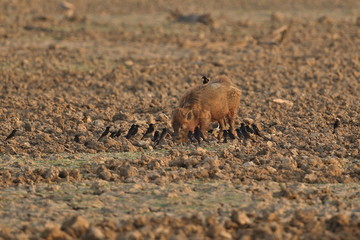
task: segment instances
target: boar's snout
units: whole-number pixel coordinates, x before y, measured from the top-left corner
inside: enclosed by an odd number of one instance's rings
[[[179,134],[180,130],[180,126],[177,124],[173,124],[173,130],[174,130],[172,134],[171,134],[174,141],[176,141],[180,139],[180,135]]]
[[[179,133],[175,133],[174,131],[174,134],[172,136],[173,141],[179,141],[180,139]]]
[[[180,141],[182,140],[184,136],[183,137],[183,132],[185,132],[185,128],[184,130],[183,127],[180,123],[175,122],[173,125],[173,130],[174,130],[172,134],[171,133],[173,141]]]
[[[176,140],[182,140],[186,139],[186,134],[187,136],[188,131],[193,131],[195,127],[197,124],[195,120],[194,119],[194,114],[192,109],[182,108],[178,108],[174,110],[172,122],[172,126],[174,130],[173,139]]]

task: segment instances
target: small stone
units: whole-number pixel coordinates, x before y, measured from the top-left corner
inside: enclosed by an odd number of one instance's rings
[[[65,221],[62,225],[61,230],[62,230],[67,233],[71,236],[73,237],[80,238],[85,235],[90,225],[88,221],[83,217],[79,216],[75,216]]]
[[[266,168],[270,173],[274,173],[278,171],[274,168],[270,166],[266,166]]]
[[[103,165],[101,166],[97,169],[97,173],[100,178],[107,181],[111,180],[112,175],[110,171]]]
[[[272,148],[274,144],[272,144],[274,143],[270,141],[266,141],[268,142],[266,143],[269,148]]]
[[[58,177],[60,172],[58,168],[56,167],[51,167],[45,171],[42,175],[43,178],[47,179],[51,179],[51,180],[59,178]]]
[[[124,112],[120,112],[116,114],[112,117],[112,121],[125,120],[129,120],[128,118],[128,114],[122,113]]]
[[[273,221],[277,221],[279,220],[279,216],[274,213],[270,212],[267,212],[264,217],[264,220],[271,222]]]
[[[316,210],[312,209],[298,209],[300,210],[296,210],[294,216],[297,220],[302,222],[306,224],[311,222],[314,221],[315,218],[317,213]]]
[[[209,234],[212,239],[232,239],[232,238],[231,234],[226,231],[226,230],[222,225],[218,224],[212,224],[212,226],[210,228]]]
[[[245,213],[238,210],[233,210],[231,216],[231,220],[234,222],[238,223],[240,225],[244,225],[251,224],[251,221]]]
[[[98,127],[104,127],[104,121],[102,120],[97,119],[99,120],[95,120],[91,123],[95,126]]]
[[[84,239],[93,240],[100,240],[105,239],[105,235],[104,234],[101,230],[100,228],[96,227],[90,227]]]
[[[56,192],[60,190],[62,188],[58,185],[50,185],[44,189],[48,190],[46,191],[51,191]]]
[[[24,125],[25,132],[26,131],[30,132],[33,131],[32,125],[28,122],[27,121]]]
[[[129,141],[127,139],[123,139],[121,147],[121,150],[125,152],[136,152],[138,150],[136,146],[135,146]]]
[[[81,175],[79,169],[74,169],[70,171],[69,175],[75,179],[77,180],[81,178]]]
[[[90,188],[92,189],[94,194],[96,195],[100,195],[108,191],[108,189],[104,183],[100,181],[97,181],[92,184]]]
[[[118,141],[112,138],[106,138],[104,141],[107,147],[114,147],[118,146],[119,142],[118,144]]]
[[[90,123],[92,121],[90,116],[89,116],[85,114],[84,115],[82,119],[83,122],[86,123]]]
[[[283,104],[288,106],[291,107],[295,104],[291,101],[283,99],[275,99],[272,101],[279,104]]]
[[[61,229],[57,226],[53,225],[54,226],[46,226],[46,228],[42,233],[41,235],[42,239],[54,239],[69,240],[74,239],[66,233],[60,230]]]
[[[250,125],[254,123],[254,120],[250,118],[244,118],[243,120],[245,124]]]
[[[22,145],[27,148],[30,148],[31,146],[32,145],[28,142],[23,142],[23,144]]]
[[[192,152],[193,155],[198,155],[205,156],[207,154],[207,150],[203,148],[199,147],[198,147],[193,151]]]
[[[8,170],[4,170],[2,173],[2,179],[6,181],[6,180],[10,180],[12,177],[12,175],[10,171]]]
[[[288,170],[292,170],[297,169],[297,162],[291,157],[285,157],[281,159],[282,166],[286,169]]]
[[[135,230],[135,231],[128,232],[125,236],[124,238],[123,234],[119,235],[117,239],[125,239],[138,240],[143,239],[143,237],[141,233],[139,231]]]
[[[75,13],[76,8],[75,7],[72,3],[65,1],[64,1],[60,3],[60,6],[62,10],[63,10],[66,17],[69,18],[73,17]]]
[[[326,221],[329,229],[334,232],[337,232],[341,230],[344,230],[345,226],[349,225],[350,224],[350,220],[349,216],[348,216],[344,214],[339,214],[335,216]]]
[[[102,144],[100,142],[94,139],[90,139],[84,142],[84,146],[89,149],[99,150],[103,148],[101,146]]]
[[[167,114],[161,113],[160,113],[156,118],[155,120],[161,122],[167,122],[169,120],[169,116],[165,115]]]
[[[276,12],[272,13],[270,17],[271,19],[271,21],[278,22],[284,21],[285,18],[283,14],[279,12]]]
[[[207,157],[202,161],[201,165],[206,168],[218,168],[220,165],[220,163],[217,156],[213,156],[215,157]]]
[[[253,162],[251,161],[250,161],[248,162],[246,162],[241,166],[246,167],[252,167],[257,165]]]
[[[146,140],[141,140],[136,143],[137,146],[144,148],[148,146],[149,145],[149,141],[151,140],[148,139]]]
[[[318,22],[321,23],[327,23],[327,24],[335,22],[332,20],[334,19],[332,19],[327,16],[323,16],[319,18],[318,17]]]
[[[177,193],[173,192],[170,192],[166,194],[166,197],[169,198],[175,198],[173,199],[178,198],[179,198],[179,195]]]
[[[137,175],[138,173],[138,172],[137,168],[136,168],[132,166],[123,166],[121,167],[120,168],[120,176],[125,177],[133,177]]]
[[[134,62],[132,60],[128,60],[123,63],[128,67],[130,67],[134,65]]]
[[[40,141],[49,142],[47,143],[52,142],[52,138],[51,138],[50,134],[44,133],[42,134],[40,134],[39,137]]]
[[[77,129],[77,131],[82,132],[87,132],[87,128],[86,128],[85,124],[78,124]]]
[[[335,165],[332,165],[328,167],[327,171],[329,175],[334,176],[342,176],[344,171],[345,170],[340,167]]]
[[[171,156],[174,157],[179,157],[180,155],[180,151],[176,149],[172,149],[169,151]]]
[[[311,183],[316,181],[317,180],[317,176],[313,173],[309,173],[311,174],[307,174],[304,176],[304,180],[305,180]]]

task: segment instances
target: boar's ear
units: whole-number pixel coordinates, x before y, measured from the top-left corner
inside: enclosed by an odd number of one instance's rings
[[[185,114],[182,108],[178,108],[174,110],[173,113],[173,118],[176,116],[180,116],[184,117],[185,115]]]
[[[193,113],[194,112],[190,111],[186,114],[186,119],[189,121],[193,119]]]
[[[177,116],[175,115],[180,116],[185,116],[184,110],[181,108],[176,108],[173,112],[173,116]]]
[[[185,117],[186,115],[186,110],[183,108],[178,109],[180,110],[180,113],[182,117]]]

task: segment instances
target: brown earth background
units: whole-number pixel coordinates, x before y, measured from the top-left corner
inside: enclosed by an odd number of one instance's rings
[[[360,239],[360,2],[355,0],[335,1],[282,0],[266,1],[250,1],[126,0],[73,0],[68,8],[60,1],[26,0],[1,0],[0,8],[0,238],[7,239],[286,239]],[[156,146],[150,139],[140,140],[149,123],[155,123],[158,130],[170,126],[171,114],[182,94],[191,87],[202,83],[202,74],[214,79],[218,75],[229,76],[242,92],[241,105],[236,124],[255,122],[265,137],[253,136],[251,141],[237,139],[224,144],[211,135],[209,143],[175,143],[168,137]],[[169,12],[177,9],[184,14],[211,14],[209,24],[176,21]],[[108,125],[112,131],[122,129],[121,137],[97,139]],[[140,124],[139,133],[132,139],[123,138],[132,124]],[[333,134],[333,124],[337,117],[342,124]],[[2,141],[16,128],[16,136],[6,141]]]

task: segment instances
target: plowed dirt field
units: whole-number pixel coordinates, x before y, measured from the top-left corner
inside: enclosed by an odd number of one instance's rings
[[[280,0],[258,1],[122,0],[75,0],[68,2],[36,0],[1,0],[0,8],[0,239],[325,239],[360,239],[360,2],[355,0],[335,1]],[[216,138],[217,129],[208,134],[208,142],[176,142],[168,135],[158,143],[142,136],[151,122],[160,133],[164,127],[172,131],[171,116],[181,97],[191,87],[202,84],[203,74],[212,80],[220,75],[228,76],[241,91],[241,103],[236,122],[237,128],[243,122],[249,125],[256,123],[262,136],[251,134],[251,139],[238,138],[225,142]],[[131,139],[124,136],[132,124],[140,125],[138,131]],[[100,138],[106,127],[110,127],[108,135]],[[334,131],[336,118],[340,124]],[[117,130],[120,136],[110,137]],[[14,136],[6,139],[14,129]]]

